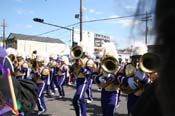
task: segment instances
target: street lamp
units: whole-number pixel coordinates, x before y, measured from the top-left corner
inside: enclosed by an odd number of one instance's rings
[[[48,25],[61,28],[64,29],[71,31],[72,31],[72,44],[73,46],[74,38],[74,28],[71,29],[71,28],[66,27],[53,24],[45,22],[44,23],[44,19],[38,18],[33,18],[33,21],[37,22]]]
[[[58,27],[64,29],[72,31],[73,29],[61,26],[49,23],[45,22],[44,23],[44,19],[37,18],[33,18],[33,21],[45,24],[52,26]]]

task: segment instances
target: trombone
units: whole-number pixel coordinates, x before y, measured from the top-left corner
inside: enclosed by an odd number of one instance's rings
[[[70,51],[70,56],[74,59],[78,59],[82,57],[83,55],[83,48],[82,47],[77,45],[77,46],[72,47]]]
[[[157,70],[160,64],[160,59],[158,55],[153,53],[147,53],[143,55],[140,58],[139,62],[139,66],[140,70],[142,70],[150,79],[152,81],[156,80],[158,76]],[[121,85],[120,86],[121,91],[123,91],[123,92],[128,94],[132,92],[136,91],[143,88],[143,84],[140,81],[138,77],[134,76],[134,80],[137,84],[137,88],[136,90],[132,90],[130,87]],[[134,75],[134,73],[136,70],[136,68],[130,64],[126,66],[125,73],[127,77],[129,77],[133,75]]]
[[[119,66],[119,64],[116,58],[112,56],[107,56],[103,58],[101,62],[101,66],[103,71],[107,73],[111,73],[114,74],[117,70]]]
[[[153,53],[147,53],[142,56],[141,57],[139,62],[139,66],[141,70],[147,74],[151,80],[155,80],[158,76],[158,75],[157,71],[160,65],[160,58],[157,54]]]

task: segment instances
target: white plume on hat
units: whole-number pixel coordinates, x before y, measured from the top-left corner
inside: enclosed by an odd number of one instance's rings
[[[90,58],[94,60],[96,59],[96,57],[92,52],[90,55],[89,53],[89,58]]]
[[[36,61],[41,62],[43,62],[43,64],[47,64],[49,61],[49,57],[47,53],[39,53],[38,55],[37,53]]]
[[[48,56],[51,58],[55,59],[56,61],[57,57],[57,54],[56,53],[52,53]]]
[[[10,47],[6,49],[7,55],[13,54],[15,57],[17,53],[16,49]]]
[[[26,58],[26,53],[23,51],[18,50],[16,53],[16,57],[19,57]]]
[[[132,49],[131,56],[140,55],[142,55],[148,52],[148,49],[146,44],[139,42],[135,42],[135,44],[134,44]]]
[[[37,54],[36,61],[39,62],[44,62],[44,56],[40,54],[38,56]]]
[[[69,60],[67,56],[62,56],[61,58],[61,62],[62,60],[65,64],[69,64]]]
[[[100,54],[103,56],[107,55],[115,57],[117,60],[118,56],[118,55],[116,47],[114,44],[115,43],[109,42],[105,42],[107,43],[102,44],[102,52]]]
[[[85,52],[85,54],[88,54],[88,47],[87,43],[83,42],[81,42],[79,46],[82,47],[83,52]]]

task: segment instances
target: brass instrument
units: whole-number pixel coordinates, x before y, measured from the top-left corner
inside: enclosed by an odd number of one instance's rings
[[[118,70],[119,64],[116,58],[112,56],[107,56],[103,58],[101,62],[101,68],[102,70],[100,75],[104,75],[102,74],[105,73],[116,74]],[[102,88],[106,88],[108,86],[112,83],[112,80],[108,79],[104,77],[104,78],[106,82],[104,83],[99,84],[98,86]]]
[[[73,59],[78,59],[82,57],[83,53],[83,48],[80,46],[73,46],[75,47],[71,48],[70,54]]]
[[[157,54],[153,53],[147,53],[143,55],[140,59],[140,64],[139,62],[140,68],[140,69],[146,73],[150,79],[151,80],[153,81],[157,79],[158,75],[157,70],[159,68],[160,64],[160,58]]]
[[[153,80],[157,79],[158,75],[156,71],[160,64],[160,60],[159,56],[153,53],[147,53],[142,56],[141,57],[139,61],[139,68],[146,74],[147,74],[150,79],[150,80],[155,81]],[[128,94],[132,92],[136,92],[137,90],[142,89],[143,91],[143,86],[140,81],[138,77],[134,76],[134,71],[135,73],[136,69],[133,65],[132,67],[132,64],[130,64],[126,66],[125,73],[127,77],[132,77],[130,76],[134,77],[134,80],[137,84],[137,89],[135,90],[133,90],[129,87],[125,87],[127,86],[120,85],[121,90],[125,93],[129,93]]]
[[[112,74],[116,73],[117,70],[119,66],[119,64],[116,58],[112,56],[107,56],[103,58],[101,62],[101,66],[103,71],[107,73],[112,73]]]
[[[139,66],[142,71],[149,75],[153,75],[154,77],[153,78],[157,75],[158,77],[157,70],[158,66],[159,68],[160,63],[160,59],[158,55],[153,53],[147,53],[143,55],[140,59]],[[152,79],[152,77],[150,76],[151,81]]]
[[[132,64],[128,64],[127,66],[126,64],[126,67],[124,71],[125,74],[127,78],[134,78],[134,80],[137,84],[137,89],[135,90],[131,89],[129,86],[125,86],[121,84],[123,83],[119,84],[119,86],[120,90],[125,93],[128,94],[129,94],[139,89],[139,87],[140,89],[142,85],[137,77],[134,76],[135,70],[136,72],[136,66],[135,68]]]

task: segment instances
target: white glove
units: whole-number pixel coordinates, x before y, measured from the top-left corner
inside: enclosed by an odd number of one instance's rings
[[[136,82],[135,82],[133,77],[132,77],[128,79],[128,84],[131,89],[135,90],[137,87],[137,86]]]
[[[113,78],[115,78],[113,74],[105,73],[101,76],[104,78],[108,80],[112,80],[111,81],[115,79]]]
[[[100,76],[99,79],[100,82],[102,83],[106,83],[106,79],[105,81],[104,77]]]
[[[138,80],[143,80],[146,76],[144,72],[140,70],[136,70],[138,71],[135,71],[134,75],[140,79]]]

